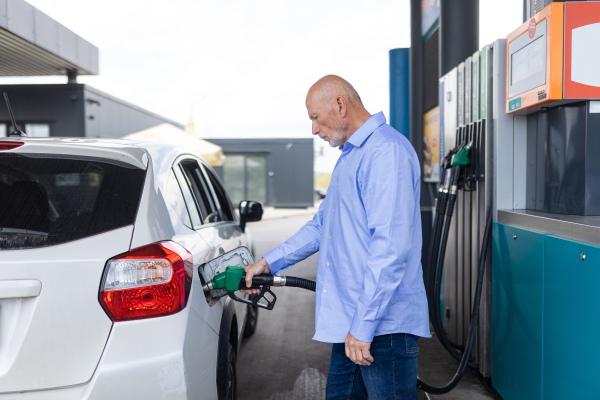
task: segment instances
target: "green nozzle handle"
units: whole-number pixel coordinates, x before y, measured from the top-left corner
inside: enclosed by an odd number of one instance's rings
[[[216,275],[211,282],[214,289],[225,289],[228,293],[232,293],[238,290],[240,286],[240,282],[244,274],[244,269],[239,266],[228,266],[225,272],[220,274]]]

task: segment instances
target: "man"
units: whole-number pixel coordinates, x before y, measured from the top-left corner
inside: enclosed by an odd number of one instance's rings
[[[292,237],[256,262],[246,267],[246,283],[250,288],[252,276],[263,273],[277,273],[319,251],[316,293],[315,340],[333,343],[327,383],[327,399],[416,399],[418,337],[430,337],[427,305],[420,261],[422,244],[419,197],[420,193],[420,168],[414,149],[406,138],[387,124],[383,113],[372,115],[366,110],[356,90],[346,80],[329,74],[310,87],[306,100],[308,115],[312,122],[312,134],[341,149],[342,153],[334,169],[327,194],[316,215]],[[256,289],[246,289],[250,293],[258,293]]]

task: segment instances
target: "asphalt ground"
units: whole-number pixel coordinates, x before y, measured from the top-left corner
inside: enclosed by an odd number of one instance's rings
[[[313,292],[298,288],[284,287],[275,287],[271,290],[278,296],[273,310],[259,310],[257,330],[253,336],[243,340],[237,363],[238,391],[238,400],[277,400],[324,399],[331,344],[323,343],[312,340],[314,334],[315,298]],[[248,224],[254,238],[256,257],[260,257],[296,232],[300,227],[312,217],[311,211],[301,210],[298,216],[271,218],[272,214],[278,212],[272,210],[262,222]],[[280,274],[316,280],[317,262],[316,254]]]
[[[238,400],[311,400],[324,399],[331,345],[311,340],[314,333],[314,293],[298,288],[271,288],[277,297],[276,304],[273,310],[260,310],[256,333],[243,341],[237,363]],[[255,243],[256,257],[260,257],[296,232],[315,213],[317,209],[277,209],[267,208],[262,222],[249,224]],[[454,375],[459,365],[442,347],[437,338],[419,339],[419,378],[432,386],[444,386]],[[500,399],[475,372],[467,370],[464,377],[455,389],[446,395],[437,396],[420,393],[420,399],[471,400]],[[318,255],[314,255],[281,274],[315,280]]]

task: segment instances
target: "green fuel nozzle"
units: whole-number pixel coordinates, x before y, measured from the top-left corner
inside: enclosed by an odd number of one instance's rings
[[[249,299],[241,298],[235,295],[235,292],[241,289],[246,289],[245,272],[243,267],[239,266],[227,266],[224,272],[218,274],[209,282],[203,286],[203,291],[207,297],[217,298],[227,295],[234,300],[240,302],[271,310],[275,304],[276,298],[275,294],[270,290],[270,286],[289,286],[302,288],[308,290],[315,291],[316,287],[316,282],[305,279],[287,276],[279,276],[268,274],[257,275],[252,277],[252,289],[260,289],[260,293],[254,295]]]
[[[222,297],[226,295],[236,301],[260,307],[266,309],[271,310],[275,304],[276,298],[275,294],[270,289],[270,285],[283,286],[285,283],[285,277],[277,277],[269,274],[254,276],[252,280],[252,289],[260,289],[260,293],[253,296],[251,300],[236,296],[235,292],[241,289],[246,289],[245,274],[244,268],[240,266],[227,266],[225,271],[217,275],[209,282],[203,286],[203,291],[207,296],[212,294],[215,297]],[[267,293],[270,296],[266,297]]]
[[[223,289],[229,293],[233,293],[238,290],[247,288],[245,280],[245,273],[243,268],[239,266],[228,266],[225,271],[215,276],[210,282],[203,286],[203,290],[206,292]],[[252,288],[259,288],[262,286],[285,286],[286,282],[286,276],[276,276],[269,274],[255,275],[252,280]]]
[[[206,285],[202,288],[206,291],[206,287],[209,290],[214,290],[225,289],[228,293],[232,293],[239,290],[241,281],[245,274],[243,268],[239,266],[227,266],[225,272],[217,275]]]
[[[465,146],[458,150],[458,151],[452,158],[452,163],[451,161],[452,166],[464,166],[469,164],[470,163],[470,159],[469,155],[471,147],[470,144],[466,146]]]

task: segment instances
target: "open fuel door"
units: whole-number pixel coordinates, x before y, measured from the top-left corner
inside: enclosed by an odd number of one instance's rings
[[[248,248],[242,246],[223,254],[216,258],[206,263],[199,268],[200,277],[203,284],[210,282],[218,275],[225,272],[228,266],[239,267],[243,268],[248,265],[252,264],[254,261],[254,257]],[[207,301],[211,307],[212,306],[217,303],[220,298],[228,294],[225,289],[218,289],[216,290],[211,290],[207,293],[205,293]]]
[[[257,276],[253,278],[253,288],[260,288],[260,293],[253,295],[248,300],[248,295],[237,290],[245,286],[245,278],[244,267],[254,262],[253,256],[247,248],[243,247],[239,247],[234,250],[224,254],[200,267],[199,271],[202,277],[203,283],[203,287],[207,302],[211,306],[217,303],[220,298],[226,296],[240,303],[269,310],[273,309],[276,299],[276,295],[269,289],[274,282],[274,277],[268,274]]]

